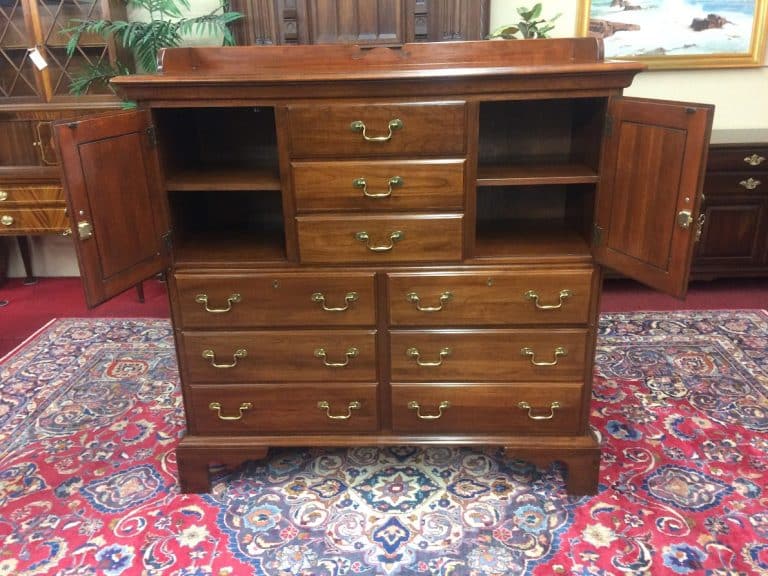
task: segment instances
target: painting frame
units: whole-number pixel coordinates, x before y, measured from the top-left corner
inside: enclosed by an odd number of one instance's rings
[[[751,19],[752,26],[748,50],[736,52],[713,52],[679,55],[672,54],[612,53],[607,48],[605,58],[615,60],[629,60],[640,61],[655,69],[733,68],[762,67],[765,53],[768,22],[768,0],[754,0],[754,10]],[[593,30],[590,34],[590,22],[595,19],[592,0],[579,0],[579,7],[577,13],[577,33],[581,36],[600,35]],[[643,34],[643,30],[634,30],[630,33]],[[634,3],[641,4],[643,0],[633,0]]]

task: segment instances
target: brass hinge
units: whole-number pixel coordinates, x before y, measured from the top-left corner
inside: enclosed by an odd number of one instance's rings
[[[166,257],[172,253],[172,231],[170,230],[165,233],[161,235],[161,239],[164,252]]]
[[[149,144],[151,148],[155,148],[157,145],[157,141],[156,130],[154,126],[148,126],[145,131],[148,139]]]
[[[595,224],[593,228],[592,242],[593,246],[601,246],[604,242],[604,228],[601,227]]]
[[[605,121],[605,125],[604,129],[605,135],[606,137],[610,137],[612,136],[613,128],[613,119],[611,115],[607,115]]]

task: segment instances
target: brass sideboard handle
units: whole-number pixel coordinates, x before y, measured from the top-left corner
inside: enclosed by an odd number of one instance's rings
[[[533,349],[529,347],[523,347],[521,350],[521,355],[529,357],[532,365],[537,366],[553,366],[558,364],[560,356],[561,357],[567,356],[567,349],[561,346],[557,346],[554,351],[554,361],[536,361],[535,357],[535,353]]]
[[[766,158],[757,154],[753,153],[753,154],[744,158],[744,162],[752,166],[757,166],[766,160]]]
[[[241,403],[238,409],[239,414],[236,416],[225,416],[220,413],[222,408],[221,403],[217,402],[211,402],[209,405],[209,409],[217,412],[217,416],[220,420],[231,421],[236,421],[242,419],[244,413],[252,408],[252,402],[245,402]]]
[[[5,226],[10,226],[14,223],[14,219],[12,216],[8,215],[2,215],[0,218],[0,223]]]
[[[71,227],[67,227],[62,231],[61,235],[65,237],[69,237],[72,236],[72,229]]]
[[[242,298],[239,293],[232,293],[227,299],[227,304],[226,308],[210,308],[208,305],[208,294],[199,294],[195,296],[195,302],[203,304],[206,311],[210,313],[224,313],[229,312],[232,308],[232,304],[241,302]]]
[[[216,363],[214,350],[207,349],[202,352],[202,357],[205,359],[210,360],[211,366],[219,369],[232,368],[236,366],[239,359],[245,358],[247,355],[247,349],[237,349],[233,354],[233,362],[226,364],[220,364]]]
[[[322,309],[328,312],[342,312],[348,310],[351,303],[358,300],[358,293],[353,291],[346,293],[344,300],[346,304],[342,307],[330,307],[326,306],[324,293],[318,292],[312,293],[311,300],[313,302],[317,302],[321,303]]]
[[[0,201],[4,201],[8,199],[9,194],[7,191],[1,190],[0,191]]]
[[[451,354],[451,349],[447,347],[443,348],[439,351],[439,359],[436,361],[424,361],[420,359],[420,353],[418,349],[414,347],[406,349],[406,355],[412,358],[414,358],[417,364],[422,367],[436,367],[442,365],[443,359]]]
[[[362,188],[364,197],[375,199],[380,198],[385,198],[391,196],[394,187],[402,186],[404,182],[401,176],[395,176],[388,179],[387,184],[388,184],[388,188],[386,192],[378,193],[372,193],[368,191],[367,185],[367,181],[364,177],[353,180],[353,187],[358,188]]]
[[[395,130],[402,129],[404,125],[402,120],[398,118],[388,121],[388,132],[386,136],[368,136],[366,132],[366,126],[364,122],[360,120],[353,121],[350,125],[350,129],[354,132],[361,132],[364,140],[370,142],[385,142],[391,139]]]
[[[438,414],[432,415],[427,415],[421,414],[420,409],[420,404],[416,401],[410,401],[407,405],[408,409],[412,410],[416,410],[416,414],[419,419],[426,420],[433,420],[441,418],[443,414],[443,411],[451,407],[451,405],[449,401],[444,400],[439,403],[438,408]]]
[[[748,190],[753,190],[758,187],[761,183],[761,181],[750,177],[748,179],[740,181],[739,184],[743,187]]]
[[[334,420],[346,420],[352,417],[352,410],[359,410],[362,406],[361,402],[357,401],[352,401],[348,403],[347,408],[347,413],[340,415],[332,415],[330,412],[330,403],[327,401],[319,401],[317,405],[318,408],[326,411],[327,418]]]
[[[355,234],[355,239],[366,244],[366,247],[373,252],[386,252],[392,250],[394,244],[404,238],[404,233],[398,230],[389,234],[389,244],[384,245],[372,246],[370,244],[370,235],[365,231],[360,231]]]
[[[556,401],[551,403],[549,407],[550,412],[546,415],[537,415],[533,414],[533,409],[529,403],[524,401],[522,401],[517,404],[520,409],[527,410],[528,417],[533,420],[549,420],[553,418],[555,410],[561,408],[560,403]]]
[[[451,300],[453,295],[450,291],[446,291],[440,294],[439,300],[440,304],[433,307],[420,305],[420,298],[417,293],[411,292],[406,295],[408,301],[415,304],[416,309],[422,312],[437,312],[442,310],[444,304]]]
[[[553,310],[562,308],[566,299],[570,298],[573,294],[571,290],[564,289],[559,292],[559,303],[557,304],[543,305],[539,303],[539,296],[536,291],[530,290],[525,293],[525,297],[530,300],[533,300],[536,308],[540,310]]]
[[[349,347],[345,353],[345,360],[342,362],[328,362],[326,358],[327,354],[324,348],[318,348],[314,350],[314,356],[323,360],[323,364],[327,367],[334,368],[339,368],[346,367],[349,363],[350,359],[358,356],[359,352],[358,348],[354,347]]]

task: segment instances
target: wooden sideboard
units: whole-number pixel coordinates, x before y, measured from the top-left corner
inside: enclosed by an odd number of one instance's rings
[[[160,75],[122,77],[114,84],[141,109],[57,125],[70,212],[77,215],[77,248],[88,301],[93,306],[148,276],[167,269],[187,428],[176,454],[183,492],[209,490],[208,464],[234,465],[265,455],[270,447],[417,444],[498,445],[511,455],[544,464],[557,460],[567,464],[567,490],[581,494],[598,490],[600,446],[588,423],[603,264],[679,297],[684,294],[697,231],[704,166],[713,110],[711,106],[622,97],[641,64],[603,60],[600,40],[578,39],[420,44],[365,50],[350,45],[165,49]]]

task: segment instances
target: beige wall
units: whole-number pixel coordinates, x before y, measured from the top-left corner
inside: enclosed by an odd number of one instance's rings
[[[716,106],[714,129],[735,128],[768,128],[768,48],[762,66],[758,68],[686,70],[653,70],[641,73],[624,93],[633,96],[711,103]],[[71,239],[54,237],[33,237],[32,246],[35,274],[42,276],[75,276],[79,274]],[[554,35],[564,37],[575,35],[579,27],[577,21],[579,12],[580,0],[544,0],[543,17],[549,18],[561,12]],[[531,7],[536,1],[522,2],[515,0],[493,0],[491,7],[491,29],[517,21],[516,6]],[[13,242],[9,276],[23,276],[23,269]]]

